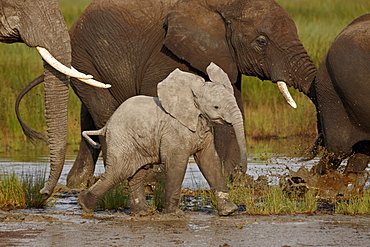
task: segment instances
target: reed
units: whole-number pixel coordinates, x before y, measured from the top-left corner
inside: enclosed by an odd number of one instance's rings
[[[0,209],[3,210],[7,210],[19,208],[25,208],[26,206],[26,200],[23,188],[22,186],[22,182],[16,174],[15,172],[7,172],[3,171],[0,175]]]
[[[13,170],[12,172],[4,171],[0,174],[0,208],[6,209],[25,208],[44,208],[51,205],[51,200],[45,200],[45,197],[39,193],[40,189],[44,186],[46,179],[46,170],[37,170],[39,171],[34,171],[30,174],[22,172],[22,176],[18,176]]]
[[[30,173],[24,173],[23,171],[21,178],[23,191],[25,195],[26,203],[26,208],[44,208],[48,206],[51,201],[49,200],[50,201],[45,200],[45,196],[41,194],[39,192],[43,187],[46,181],[46,171],[45,169],[43,170],[37,170],[33,171]]]

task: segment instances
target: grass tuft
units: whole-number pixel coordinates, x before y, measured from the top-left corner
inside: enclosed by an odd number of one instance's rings
[[[0,209],[4,210],[8,210],[20,208],[25,208],[26,206],[26,199],[22,185],[22,182],[15,172],[10,172],[10,173],[3,171],[0,175]]]
[[[354,215],[369,215],[370,213],[370,189],[366,189],[362,194],[356,195],[351,195],[349,199],[345,200],[340,200],[335,203],[335,213],[341,214]]]
[[[35,171],[30,174],[22,173],[22,185],[26,200],[26,207],[29,208],[44,208],[48,206],[48,201],[45,201],[45,196],[41,194],[39,192],[43,187],[46,181],[46,170],[37,170],[39,171]]]
[[[107,193],[104,196],[97,204],[97,208],[106,210],[117,209],[125,209],[129,208],[129,190],[127,186],[122,183],[120,183],[115,186]]]
[[[20,177],[14,172],[7,172],[3,171],[0,175],[0,209],[12,209],[35,208],[44,208],[50,205],[50,200],[45,200],[45,197],[39,193],[40,189],[43,187],[46,180],[46,170],[33,172],[32,174],[28,174],[22,173],[22,176]]]

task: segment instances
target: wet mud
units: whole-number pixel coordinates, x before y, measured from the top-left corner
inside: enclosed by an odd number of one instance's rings
[[[63,214],[0,212],[0,246],[370,246],[370,217],[337,215],[304,215],[282,216],[252,216],[241,213],[226,217],[222,217],[212,214],[193,212],[186,212],[184,218],[164,218],[160,215],[141,217],[134,217],[119,213],[110,214],[103,212],[97,213],[93,218],[87,218],[74,214]]]
[[[370,176],[368,171],[354,172],[350,172],[347,174],[343,174],[337,171],[332,171],[324,175],[315,174],[304,166],[302,166],[297,171],[289,170],[289,174],[281,177],[280,180],[280,185],[288,191],[303,194],[309,191],[316,193],[318,198],[325,200],[334,200],[339,197],[348,198],[349,196],[361,193],[365,187]]]

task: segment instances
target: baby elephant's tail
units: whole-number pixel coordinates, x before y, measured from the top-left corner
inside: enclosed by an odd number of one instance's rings
[[[84,131],[83,130],[82,135],[89,143],[91,145],[95,148],[98,149],[100,149],[101,145],[93,140],[92,139],[90,136],[91,135],[105,135],[106,130],[106,126],[102,127],[104,128],[98,130]]]

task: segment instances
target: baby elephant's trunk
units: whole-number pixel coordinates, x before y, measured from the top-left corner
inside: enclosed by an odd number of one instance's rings
[[[227,102],[227,114],[225,115],[225,119],[232,124],[235,132],[236,138],[240,151],[240,163],[239,167],[235,167],[236,171],[241,171],[239,172],[245,173],[247,169],[247,151],[245,134],[244,127],[244,123],[243,119],[242,114],[238,106],[234,97],[233,95]]]
[[[104,128],[98,130],[84,131],[82,132],[82,136],[88,141],[91,146],[97,149],[100,149],[101,145],[93,140],[90,136],[91,135],[105,135],[106,130],[106,126],[102,127]]]

